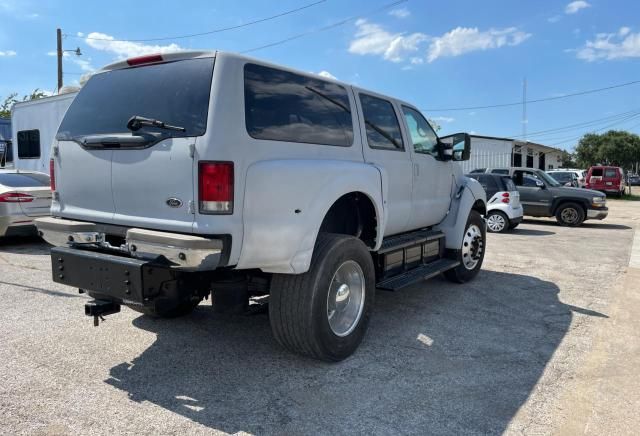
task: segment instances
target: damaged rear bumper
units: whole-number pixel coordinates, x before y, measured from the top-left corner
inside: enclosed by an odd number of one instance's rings
[[[51,217],[35,219],[35,224],[41,237],[51,244],[58,247],[73,247],[100,248],[126,255],[134,259],[146,261],[152,261],[162,256],[173,266],[190,270],[213,270],[219,266],[223,251],[224,244],[222,239],[212,239],[199,236],[134,228],[122,229],[125,243],[117,247],[109,244],[104,226],[95,223]]]

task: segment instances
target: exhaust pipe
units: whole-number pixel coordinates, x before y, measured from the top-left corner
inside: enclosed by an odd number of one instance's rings
[[[121,307],[120,304],[107,300],[93,300],[85,303],[85,315],[94,317],[94,326],[99,326],[99,322],[100,320],[104,321],[104,316],[120,312]]]

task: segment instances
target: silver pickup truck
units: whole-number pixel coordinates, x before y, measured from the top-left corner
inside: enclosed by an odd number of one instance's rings
[[[464,177],[457,161],[469,159],[470,141],[466,133],[439,138],[419,110],[409,103],[337,81],[225,52],[183,52],[132,58],[106,66],[85,84],[64,117],[52,149],[51,164],[53,196],[52,217],[37,220],[38,231],[53,247],[51,254],[54,281],[86,291],[94,300],[86,304],[85,313],[95,318],[119,311],[121,304],[151,316],[170,317],[186,314],[211,295],[215,310],[244,310],[253,297],[267,297],[270,322],[277,341],[291,351],[329,361],[341,360],[353,353],[364,336],[373,307],[376,289],[395,290],[442,273],[454,282],[467,282],[479,272],[485,252],[485,194],[478,182]]]

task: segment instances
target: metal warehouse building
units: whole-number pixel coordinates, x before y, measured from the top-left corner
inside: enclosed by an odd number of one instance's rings
[[[0,167],[4,166],[6,161],[10,161],[12,160],[10,143],[11,139],[11,123],[10,119],[0,118]]]
[[[526,141],[515,140],[510,138],[505,138],[475,135],[471,135],[471,155],[469,160],[461,163],[465,173],[478,168],[504,168],[512,166],[535,168],[545,170],[553,169],[561,167],[562,161],[562,150],[544,145]]]

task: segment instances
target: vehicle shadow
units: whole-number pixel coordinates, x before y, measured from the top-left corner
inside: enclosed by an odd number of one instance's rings
[[[15,254],[48,255],[50,252],[51,246],[38,236],[25,236],[21,237],[14,236],[10,237],[0,237],[0,252]]]
[[[299,357],[282,350],[272,338],[267,316],[238,317],[214,314],[210,307],[200,307],[189,317],[173,320],[156,320],[141,316],[133,321],[134,326],[158,334],[155,343],[130,362],[124,362],[112,368],[107,383],[126,392],[132,401],[147,401],[211,428],[229,433],[278,434],[419,434],[502,433],[533,390],[547,364],[569,328],[573,310],[592,316],[606,316],[595,312],[565,305],[558,298],[559,289],[555,284],[529,276],[483,270],[474,282],[463,286],[436,279],[396,293],[378,292],[375,312],[367,337],[355,355],[341,363],[329,364]]]
[[[555,232],[542,230],[532,229],[518,228],[510,231],[508,234],[520,235],[525,236],[548,236],[557,234]]]
[[[633,228],[626,225],[618,224],[613,224],[599,221],[595,221],[589,220],[580,225],[578,228],[597,229],[625,230]],[[530,224],[548,226],[561,227],[556,221],[537,219],[524,219],[522,223]]]

